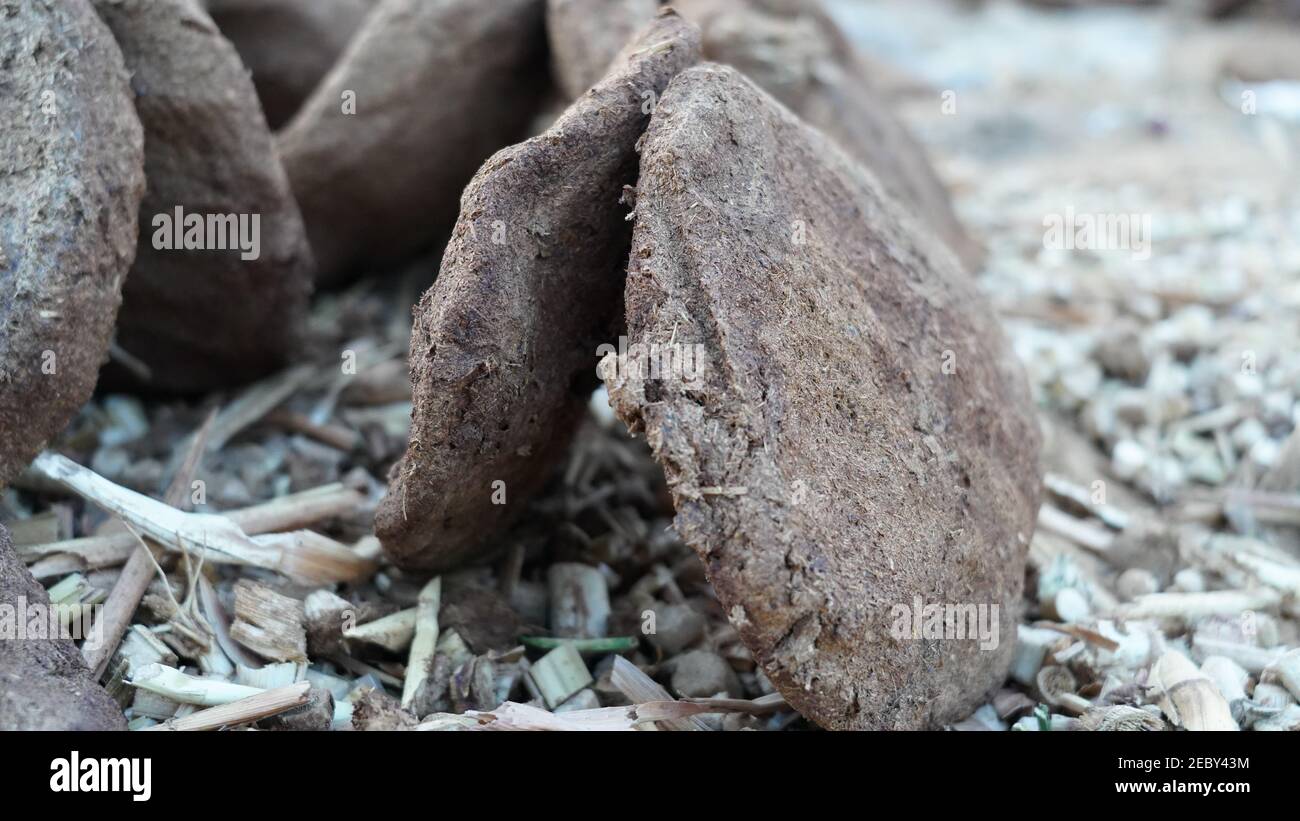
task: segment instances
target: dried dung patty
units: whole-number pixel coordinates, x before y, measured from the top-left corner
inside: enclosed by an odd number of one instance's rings
[[[548,0],[546,22],[554,80],[566,100],[576,99],[602,79],[617,56],[630,39],[654,17],[659,7],[659,0]]]
[[[678,0],[680,13],[702,26],[705,58],[735,67],[810,124],[823,132],[878,177],[886,191],[912,210],[922,223],[947,243],[969,271],[980,268],[984,249],[967,234],[952,208],[946,188],[935,173],[925,151],[890,108],[884,96],[873,88],[870,66],[860,57],[818,0]]]
[[[7,530],[0,525],[0,630],[18,630],[18,619],[28,632],[22,638],[0,635],[0,731],[23,730],[126,730],[122,711],[109,695],[92,679],[81,653],[70,638],[50,637],[48,615],[40,627],[31,623],[49,612],[50,602],[46,591],[31,575],[14,550]]]
[[[338,284],[349,274],[384,268],[433,243],[455,220],[461,191],[479,166],[498,149],[522,137],[547,78],[543,0],[383,0],[367,18],[335,66],[279,136],[281,152],[306,222],[319,268],[318,283]]]
[[[376,0],[208,0],[207,9],[225,37],[231,41],[250,72],[269,124],[275,130],[290,119],[341,55],[353,35],[376,4]]]
[[[700,556],[728,616],[772,681],[796,709],[826,728],[928,728],[968,714],[1003,679],[1014,647],[1025,557],[1037,510],[1039,437],[1026,387],[988,306],[965,273],[854,161],[731,68],[708,64],[681,73],[662,97],[644,141],[626,303],[630,340],[644,350],[678,352],[700,345],[694,370],[671,366],[663,357],[601,363],[613,406],[632,430],[643,430],[666,474],[676,507],[675,528]],[[972,605],[999,617],[989,642],[894,634],[898,607]]]
[[[117,338],[120,347],[149,367],[148,389],[194,392],[250,381],[286,365],[300,342],[314,272],[305,231],[252,83],[236,52],[196,0],[95,0],[95,6],[121,47],[136,95],[135,105],[145,129],[145,163],[148,188],[141,210],[137,257],[125,285]],[[106,382],[135,384],[134,377],[114,368],[105,372]],[[190,234],[192,220],[201,220],[203,231]]]
[[[0,121],[0,323],[0,487],[14,478],[90,396],[110,344],[123,281],[135,255],[138,208],[144,191],[142,131],[132,103],[121,52],[87,0],[35,0],[5,7],[0,44]]]
[[[438,280],[416,309],[410,356],[414,389],[414,411],[408,452],[392,473],[389,492],[377,513],[376,530],[390,558],[406,567],[444,569],[468,558],[520,514],[563,454],[596,384],[597,348],[613,341],[620,319],[624,269],[632,232],[619,201],[638,175],[635,146],[649,119],[649,101],[664,90],[672,76],[698,59],[698,31],[671,11],[655,19],[619,59],[609,76],[575,104],[544,134],[497,153],[464,191],[461,215],[447,249]]]

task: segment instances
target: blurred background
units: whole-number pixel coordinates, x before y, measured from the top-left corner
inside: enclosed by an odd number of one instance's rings
[[[1113,469],[1155,503],[1167,504],[1208,487],[1253,485],[1277,464],[1296,421],[1300,293],[1296,170],[1300,101],[1300,35],[1293,8],[1282,4],[1218,4],[1219,17],[1204,3],[869,2],[830,0],[828,7],[863,52],[897,70],[888,87],[897,109],[928,149],[966,227],[990,252],[980,280],[1002,315],[1045,412],[1094,442]],[[1044,242],[1044,218],[1067,212],[1150,217],[1150,258],[1124,250],[1061,249]]]

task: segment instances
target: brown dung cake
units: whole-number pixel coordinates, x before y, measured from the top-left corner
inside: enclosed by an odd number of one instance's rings
[[[197,0],[155,0],[151,2],[96,0],[95,7],[115,35],[132,76],[136,107],[145,130],[145,166],[148,186],[141,210],[137,257],[124,287],[117,334],[118,345],[149,367],[148,389],[195,392],[248,382],[286,365],[300,343],[313,276],[311,255],[303,224],[247,70]],[[104,375],[114,385],[138,380],[115,367]]]
[[[612,63],[628,41],[654,17],[659,7],[659,0],[548,0],[546,20],[553,78],[566,101],[575,99],[587,91],[604,77]]]
[[[698,31],[671,11],[655,19],[621,57],[603,82],[569,108],[546,133],[494,155],[469,185],[462,200],[462,213],[446,252],[438,280],[416,309],[411,351],[415,406],[408,452],[392,472],[389,493],[377,514],[376,530],[390,558],[404,566],[431,569],[448,568],[471,556],[521,512],[564,453],[596,383],[597,347],[613,340],[621,310],[623,276],[631,234],[620,199],[638,174],[635,146],[649,119],[649,98],[663,92],[672,76],[698,59]]]
[[[13,479],[90,397],[109,348],[124,279],[135,255],[138,206],[144,191],[142,128],[134,110],[120,51],[87,0],[39,0],[8,9],[0,42],[0,65],[5,69],[0,97],[0,237],[0,487]]]
[[[92,678],[80,651],[71,639],[51,635],[48,616],[40,626],[33,623],[49,613],[50,601],[45,589],[32,576],[14,551],[8,531],[0,525],[0,628],[18,630],[18,619],[23,621],[24,636],[0,636],[0,731],[25,730],[126,730],[126,722],[120,707]],[[15,621],[6,621],[3,617],[7,610]]]
[[[886,191],[912,210],[925,226],[946,242],[969,271],[982,265],[984,250],[966,232],[954,212],[945,187],[936,174],[925,151],[890,108],[884,94],[874,89],[872,73],[881,73],[858,54],[818,0],[679,0],[680,13],[702,26],[705,58],[734,66],[811,125],[821,130],[878,177]]]
[[[804,715],[827,728],[929,728],[964,716],[1003,680],[1014,647],[1025,556],[1037,510],[1038,433],[1024,379],[1014,365],[991,310],[948,252],[938,248],[856,163],[734,70],[707,63],[680,74],[660,101],[644,142],[634,238],[626,291],[629,340],[650,350],[702,346],[702,369],[629,367],[610,356],[601,364],[616,412],[634,431],[643,431],[666,474],[676,507],[676,529],[701,557],[729,618],[777,688]],[[897,607],[974,605],[999,618],[988,642],[895,634]]]
[[[207,9],[224,35],[236,48],[250,71],[269,124],[274,130],[289,120],[335,63],[366,16],[376,4],[376,0],[208,0]]]
[[[544,0],[382,0],[367,18],[335,66],[279,136],[281,152],[306,222],[319,269],[318,283],[337,284],[347,277],[403,260],[455,221],[462,188],[491,153],[523,136],[546,78]]]

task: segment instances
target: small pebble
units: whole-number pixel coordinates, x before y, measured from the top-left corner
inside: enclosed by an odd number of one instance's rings
[[[655,631],[647,635],[648,641],[667,656],[675,655],[696,642],[702,636],[705,626],[705,617],[688,604],[668,604],[656,606]]]
[[[1085,596],[1076,589],[1067,587],[1058,591],[1052,601],[1051,609],[1058,621],[1069,624],[1082,622],[1091,614],[1091,608]]]
[[[1130,568],[1122,573],[1116,581],[1116,592],[1124,601],[1132,601],[1141,596],[1159,592],[1159,583],[1154,574],[1143,568]]]
[[[722,657],[708,650],[694,650],[674,658],[671,686],[674,693],[681,697],[710,697],[722,692],[734,696],[738,695],[738,680],[728,664]]]
[[[1197,593],[1204,592],[1206,588],[1205,580],[1201,572],[1193,568],[1185,568],[1174,574],[1172,588],[1177,591],[1191,593]]]
[[[1112,468],[1118,478],[1125,480],[1132,480],[1147,463],[1148,457],[1146,450],[1136,441],[1125,439],[1116,443],[1112,453]]]

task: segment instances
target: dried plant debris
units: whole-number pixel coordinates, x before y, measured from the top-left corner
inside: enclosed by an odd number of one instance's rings
[[[669,10],[655,20],[621,56],[608,77],[578,101],[546,133],[496,154],[464,192],[461,216],[444,257],[439,278],[416,309],[411,348],[415,407],[408,451],[392,473],[389,493],[376,516],[376,530],[390,559],[408,568],[447,568],[470,557],[522,513],[564,453],[595,385],[596,350],[617,335],[630,231],[620,200],[637,175],[636,145],[650,116],[647,100],[663,92],[672,76],[698,59],[698,33]]]
[[[135,105],[145,129],[148,190],[141,208],[138,253],[125,287],[117,341],[127,353],[147,366],[148,377],[113,368],[105,376],[119,382],[142,380],[151,389],[190,392],[250,381],[286,364],[300,342],[312,277],[312,261],[303,224],[247,71],[234,50],[196,0],[95,0],[95,7],[120,44],[136,93]]]
[[[825,526],[865,532],[853,547],[880,558],[865,605],[886,611],[864,652],[886,664],[854,681],[869,709],[898,677],[889,659],[906,658],[909,675],[981,677],[984,669],[942,653],[946,627],[927,618],[927,605],[990,602],[1004,591],[976,587],[894,602],[919,571],[878,534],[898,530],[932,555],[938,582],[984,571],[952,547],[988,526],[963,520],[942,488],[968,493],[971,511],[1018,511],[1021,490],[990,502],[977,472],[964,492],[946,437],[970,433],[935,423],[934,339],[966,339],[981,315],[932,310],[905,328],[897,317],[951,291],[952,271],[937,262],[917,266],[911,297],[900,297],[889,259],[912,259],[913,236],[824,177],[844,161],[795,137],[783,154],[759,144],[751,124],[710,130],[723,150],[698,151],[678,137],[653,141],[650,174],[618,192],[643,220],[676,231],[633,268],[634,344],[651,328],[648,385],[645,416],[678,491],[680,535],[665,471],[596,394],[563,462],[531,501],[518,521],[495,536],[501,557],[443,574],[436,604],[426,574],[405,572],[380,556],[372,515],[410,432],[409,313],[434,271],[425,260],[315,301],[309,328],[322,359],[279,372],[235,395],[194,401],[112,394],[91,396],[63,435],[0,495],[15,554],[62,613],[103,604],[104,641],[81,652],[132,729],[785,730],[812,726],[777,690],[793,691],[770,656],[802,658],[808,635],[821,628],[809,658],[844,652],[852,623],[838,565],[808,557],[806,521],[829,510]],[[1143,77],[1126,38],[1115,73],[1088,46],[1088,16],[1036,16],[1029,22],[1078,45],[1086,61],[1055,61],[1053,50],[1004,46],[1025,20],[963,11],[962,24],[900,0],[883,0],[838,18],[877,43],[880,15],[923,56],[932,91],[899,103],[955,180],[958,203],[992,256],[978,283],[997,307],[1041,407],[1043,492],[1018,606],[983,624],[1011,654],[1011,669],[948,725],[957,730],[1090,731],[1204,728],[1279,731],[1300,728],[1300,435],[1295,432],[1300,391],[1300,245],[1283,241],[1300,212],[1277,122],[1241,129],[1239,81],[1217,76],[1219,58]],[[8,18],[46,35],[0,44],[12,67],[60,54],[44,85],[66,90],[88,47],[113,44],[72,24],[78,4],[26,1]],[[1150,257],[1056,246],[1030,227],[1071,203],[1081,212],[1151,214]],[[0,724],[12,723],[11,699],[43,705],[41,727],[86,714],[81,700],[104,701],[63,641],[53,651],[71,677],[42,674],[35,690],[8,676],[16,648],[0,641]],[[22,128],[4,190],[45,148],[65,154],[60,167],[92,184],[110,146],[78,154],[55,118],[22,120],[40,100],[27,71],[0,106]],[[1171,43],[1238,46],[1250,35],[1155,13],[1129,35]],[[747,7],[821,33],[820,65],[845,65],[836,33],[806,0],[753,0]],[[825,258],[826,233],[851,238],[840,251],[873,299],[833,298],[848,286],[830,273],[811,288],[801,254]],[[877,489],[870,476],[825,490],[826,464],[896,470],[869,518],[852,505]],[[764,656],[753,626],[809,609],[829,592],[825,618],[797,622],[778,652]],[[828,436],[788,386],[797,382],[858,415]],[[946,400],[985,382],[989,361],[953,345]],[[644,310],[664,269],[686,269],[683,310]],[[769,584],[754,612],[735,607],[738,551]],[[692,419],[738,414],[734,464]],[[884,461],[862,438],[893,438],[894,400],[921,422]],[[666,141],[690,201],[663,218]],[[761,259],[697,276],[686,262],[718,259],[719,241]],[[742,157],[756,170],[738,175],[721,210],[709,173]],[[40,596],[12,561],[0,561],[0,590]],[[916,688],[903,691],[884,726],[915,726]],[[815,721],[845,680],[830,680],[800,704]],[[673,393],[687,351],[703,370],[691,394]],[[961,88],[963,116],[951,117],[935,103],[941,87]],[[826,317],[816,326],[780,302],[787,293]],[[662,114],[682,130],[682,95],[672,90]],[[1259,112],[1286,112],[1285,95],[1258,94]],[[932,515],[953,519],[951,533],[919,532]],[[797,374],[778,363],[793,350],[812,366]],[[704,563],[681,536],[716,546]],[[1177,102],[1151,121],[1150,95]],[[731,526],[726,511],[771,510]],[[751,478],[761,458],[786,473]],[[96,709],[97,725],[123,726],[111,711]],[[355,353],[355,373],[338,369],[341,350]],[[113,110],[132,111],[124,79]],[[759,550],[785,537],[779,562]],[[855,331],[842,360],[827,352]],[[681,424],[654,426],[656,408]],[[866,249],[883,235],[899,250]],[[861,303],[885,317],[860,321]],[[870,416],[855,401],[881,403]]]
[[[0,730],[121,730],[127,727],[120,708],[94,680],[72,638],[93,636],[89,608],[72,607],[66,616],[52,606],[49,595],[32,577],[14,551],[8,531],[0,525]]]
[[[292,117],[341,55],[353,35],[376,4],[376,0],[207,0],[207,8],[222,33],[235,47],[250,72],[268,122],[272,129],[280,128]]]
[[[971,271],[979,268],[983,260],[983,248],[967,234],[955,214],[945,188],[931,166],[925,151],[891,110],[885,98],[874,90],[867,74],[871,69],[858,55],[817,0],[680,0],[674,3],[684,16],[696,21],[703,29],[705,58],[732,65],[813,126],[825,133],[878,177],[886,190],[913,211],[929,231],[936,233]]]
[[[1238,730],[1238,724],[1232,716],[1229,705],[1219,687],[1187,657],[1177,651],[1170,651],[1159,658],[1151,669],[1151,686],[1156,691],[1162,710],[1174,725],[1192,730]]]
[[[443,596],[439,620],[444,629],[455,630],[473,652],[481,654],[493,651],[503,652],[515,646],[519,635],[520,617],[505,599],[493,589],[467,584],[455,584],[448,587]]]
[[[545,77],[544,0],[382,0],[367,18],[335,66],[280,135],[280,149],[307,225],[322,284],[338,283],[359,267],[397,262],[437,240],[438,231],[454,222],[462,188],[491,153],[523,135]]]
[[[0,495],[0,516],[18,515],[18,554],[61,604],[105,602],[107,641],[128,555],[140,554],[138,537],[126,529],[91,535],[104,512],[121,517],[155,548],[142,604],[124,609],[125,634],[106,652],[105,688],[125,712],[129,728],[186,731],[254,726],[264,729],[390,729],[480,726],[480,719],[466,715],[526,701],[537,712],[551,699],[562,730],[584,725],[592,710],[634,704],[639,729],[781,728],[803,722],[784,703],[770,704],[771,689],[707,588],[699,561],[670,529],[671,504],[660,471],[643,442],[632,440],[609,414],[583,425],[576,447],[532,507],[535,515],[504,536],[514,547],[501,564],[473,566],[443,577],[436,602],[424,578],[387,565],[362,571],[378,544],[366,534],[351,548],[325,536],[370,529],[364,513],[378,501],[384,486],[366,473],[387,468],[352,466],[342,484],[279,496],[290,485],[292,437],[277,425],[255,423],[280,402],[303,411],[341,393],[334,378],[319,381],[288,373],[267,394],[261,387],[244,393],[203,423],[212,409],[174,401],[142,403],[116,396],[94,401],[68,438],[70,448],[98,448],[95,464],[140,460],[181,452],[203,454],[195,470],[208,487],[208,501],[189,512],[134,494],[57,454],[39,456],[24,478],[25,491]],[[647,708],[645,702],[670,701],[669,685],[703,692],[710,683],[691,684],[692,661],[675,665],[669,657],[697,649],[732,668],[746,698]],[[398,309],[365,291],[326,298],[365,304],[341,309],[345,316],[391,317]],[[625,692],[628,665],[656,689]],[[237,502],[219,501],[230,483],[241,484]],[[408,710],[396,699],[410,682],[413,695]],[[52,492],[46,482],[74,490],[81,500]],[[330,424],[346,425],[351,414],[344,408]],[[284,531],[310,526],[319,538]],[[206,433],[198,445],[190,434],[203,424]],[[612,716],[626,730],[630,716]],[[386,318],[378,327],[399,332]],[[340,307],[320,307],[331,317]]]
[[[709,64],[679,74],[660,101],[643,145],[633,247],[626,285],[630,342],[659,355],[644,362],[610,353],[601,364],[612,405],[632,430],[642,430],[665,470],[677,510],[676,529],[707,563],[709,578],[732,623],[776,687],[808,718],[833,729],[933,727],[964,715],[1001,682],[1011,658],[1024,559],[1038,505],[1038,435],[1026,389],[990,311],[967,277],[851,159],[731,68]],[[900,637],[896,622],[899,608],[954,608],[985,613],[986,640],[935,637],[925,613]],[[693,348],[697,367],[680,367],[687,357],[661,354]]]
[[[234,585],[234,621],[230,629],[231,638],[264,658],[275,661],[306,661],[307,640],[304,623],[305,617],[303,602],[276,592],[264,586],[242,579]]]
[[[335,711],[335,704],[332,694],[327,690],[317,687],[313,687],[308,690],[306,703],[263,721],[262,725],[268,729],[287,731],[325,731],[331,728]]]
[[[142,129],[134,111],[121,53],[86,0],[40,0],[6,8],[0,63],[5,67],[4,93],[0,95],[0,156],[5,157],[0,170],[0,431],[0,488],[12,480],[46,443],[65,426],[93,391],[100,367],[108,353],[123,281],[134,257],[138,208],[144,192]]]
[[[554,81],[568,101],[578,98],[603,78],[622,49],[655,15],[659,8],[659,0],[548,0],[546,22]]]

